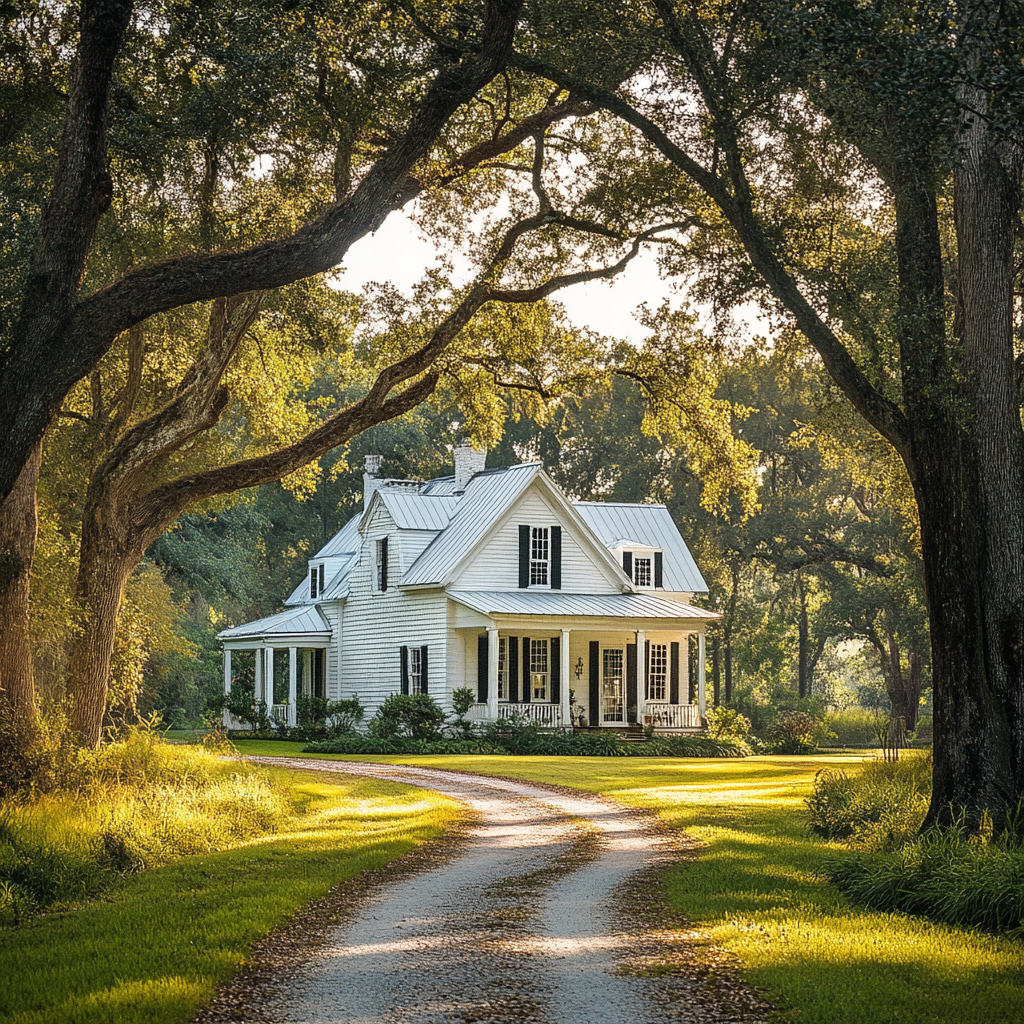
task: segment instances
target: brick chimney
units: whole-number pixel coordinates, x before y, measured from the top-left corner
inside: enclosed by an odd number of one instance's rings
[[[464,491],[470,479],[477,473],[485,469],[487,451],[479,451],[468,443],[455,445],[454,450],[455,476],[455,493],[460,493]]]
[[[364,461],[363,489],[364,505],[364,510],[368,507],[373,495],[383,482],[380,476],[380,468],[383,457],[379,455],[366,455]]]

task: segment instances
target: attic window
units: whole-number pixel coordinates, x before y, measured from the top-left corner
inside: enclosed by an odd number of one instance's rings
[[[315,599],[323,594],[325,587],[325,566],[322,562],[319,566],[311,566],[310,571],[309,583],[310,591],[310,598]]]
[[[376,543],[376,588],[378,592],[385,592],[388,588],[388,537],[380,538]]]
[[[644,587],[650,587],[652,582],[652,559],[648,557],[637,557],[634,561],[634,582],[637,586]]]
[[[549,582],[549,565],[550,555],[549,530],[546,526],[542,528],[532,527],[531,535],[530,586],[547,586]]]

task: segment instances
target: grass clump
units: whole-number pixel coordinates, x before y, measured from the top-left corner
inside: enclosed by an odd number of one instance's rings
[[[853,847],[865,850],[895,849],[915,836],[927,812],[931,789],[932,759],[930,753],[906,754],[900,761],[890,762],[878,760],[866,763],[851,775],[841,768],[826,768],[816,774],[812,795],[807,799],[811,832],[825,840],[842,841]]]
[[[200,746],[173,746],[151,731],[137,730],[97,750],[68,750],[63,765],[45,778],[45,792],[37,784],[9,795],[0,802],[0,925],[19,925],[36,913],[70,908],[108,889],[125,875],[150,869],[184,856],[226,848],[243,840],[272,834],[290,822],[296,812],[283,789],[272,784],[265,772]]]

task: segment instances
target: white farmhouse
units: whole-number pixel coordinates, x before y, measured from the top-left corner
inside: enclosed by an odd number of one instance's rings
[[[310,562],[308,574],[277,615],[222,631],[225,690],[232,681],[232,652],[255,651],[255,689],[279,721],[293,724],[299,692],[337,699],[357,695],[371,714],[390,693],[429,693],[448,711],[453,689],[470,686],[478,698],[469,715],[480,722],[521,715],[547,727],[627,728],[649,722],[661,732],[699,729],[704,711],[704,629],[718,614],[691,605],[692,595],[708,587],[664,505],[569,501],[537,462],[486,471],[485,454],[463,445],[455,450],[455,475],[425,482],[380,478],[380,456],[366,458],[364,506]],[[695,701],[691,700],[688,653],[693,636],[697,645]]]

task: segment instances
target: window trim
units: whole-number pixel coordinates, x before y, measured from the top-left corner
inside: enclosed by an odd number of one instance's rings
[[[648,643],[648,663],[645,684],[645,701],[653,703],[669,703],[669,645],[665,643]],[[652,679],[660,677],[660,690],[663,696],[653,696]],[[656,670],[655,666],[660,663],[660,669]],[[659,652],[656,656],[655,650]]]
[[[546,703],[550,701],[551,683],[551,671],[550,640],[546,638],[530,638],[530,702]],[[542,658],[543,669],[535,669],[535,665],[541,664],[540,657]]]

